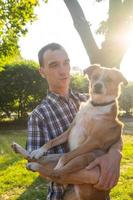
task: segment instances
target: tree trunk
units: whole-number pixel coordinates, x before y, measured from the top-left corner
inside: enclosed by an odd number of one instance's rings
[[[90,64],[97,63],[98,63],[104,66],[109,67],[118,67],[119,69],[119,66],[124,55],[127,49],[127,44],[125,40],[125,35],[121,33],[123,33],[123,20],[122,16],[118,13],[119,9],[121,10],[122,5],[122,1],[121,0],[115,1],[117,0],[110,0],[109,3],[109,23],[108,25],[109,29],[105,36],[105,40],[102,44],[102,45],[101,49],[99,49],[96,43],[90,28],[89,24],[85,18],[83,11],[77,0],[71,0],[73,1],[67,0],[63,0],[66,5],[70,13],[73,20],[74,25],[81,38],[82,41],[90,60]]]
[[[96,63],[97,59],[99,56],[100,51],[96,43],[90,28],[89,24],[85,18],[83,11],[79,4],[77,0],[71,0],[73,1],[68,0],[64,0],[65,3],[70,13],[73,20],[73,21],[75,28],[79,34],[84,46],[89,57],[91,63]]]

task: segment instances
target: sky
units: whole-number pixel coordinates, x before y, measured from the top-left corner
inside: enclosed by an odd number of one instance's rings
[[[67,8],[62,0],[49,0],[48,3],[40,2],[40,7],[36,8],[35,11],[38,19],[31,25],[28,25],[28,34],[24,37],[20,38],[19,44],[22,56],[26,59],[34,60],[38,63],[37,55],[39,50],[45,45],[52,42],[56,42],[61,44],[67,51],[71,61],[71,66],[77,66],[83,69],[89,66],[90,62],[84,47],[80,38],[78,34],[73,25],[72,19]],[[95,32],[100,22],[108,17],[107,13],[108,9],[108,0],[104,0],[102,3],[97,3],[93,0],[80,0],[80,5],[81,5],[87,20],[91,23],[91,28],[93,32],[94,36],[99,47],[104,38],[100,35],[96,35]],[[133,80],[133,72],[131,66],[133,63],[132,57],[133,47],[133,40],[130,36],[130,47],[121,64],[121,70],[125,75],[128,80]]]

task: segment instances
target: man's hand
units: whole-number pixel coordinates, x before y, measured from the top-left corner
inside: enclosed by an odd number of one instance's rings
[[[88,171],[89,170],[97,166],[101,167],[100,168],[100,174],[99,181],[93,186],[96,188],[100,190],[108,190],[114,187],[117,183],[119,178],[120,172],[120,166],[121,154],[118,150],[114,149],[110,149],[110,151],[106,154],[102,156],[97,158],[87,166]]]
[[[67,158],[67,153],[63,155],[62,155],[59,160],[57,164],[54,169],[55,170],[57,170],[61,168],[68,162],[67,160],[68,156]]]

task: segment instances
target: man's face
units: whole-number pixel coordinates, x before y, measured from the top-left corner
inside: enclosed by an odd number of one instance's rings
[[[70,76],[70,62],[67,54],[63,49],[59,49],[59,50],[52,51],[50,50],[46,51],[43,56],[44,64],[45,65],[40,68],[40,73],[45,77],[48,82],[50,91],[59,91],[65,89],[67,90],[69,88]]]

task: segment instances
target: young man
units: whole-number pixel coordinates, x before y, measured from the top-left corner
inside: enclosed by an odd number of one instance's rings
[[[61,134],[66,130],[67,130],[74,118],[78,110],[80,103],[80,97],[76,95],[71,91],[69,90],[70,76],[70,61],[68,55],[65,50],[60,44],[52,43],[45,46],[40,50],[38,55],[40,67],[39,71],[42,76],[47,80],[49,87],[49,92],[47,96],[40,105],[35,108],[31,114],[28,124],[28,138],[27,147],[29,152],[39,148],[45,143],[52,139]],[[107,154],[98,158],[88,166],[88,168],[84,169],[85,173],[89,175],[90,173],[95,176],[98,174],[96,173],[97,169],[96,166],[99,165],[100,167],[100,175],[99,180],[95,187],[99,189],[107,190],[113,187],[117,183],[119,175],[120,162],[121,156],[120,149],[121,151],[121,143],[118,143],[112,147]],[[54,182],[49,183],[48,193],[47,200],[63,200],[64,189],[63,185],[58,184]],[[46,154],[64,153],[68,151],[67,144],[63,144],[49,150]],[[78,179],[82,178],[75,174],[75,175]]]

